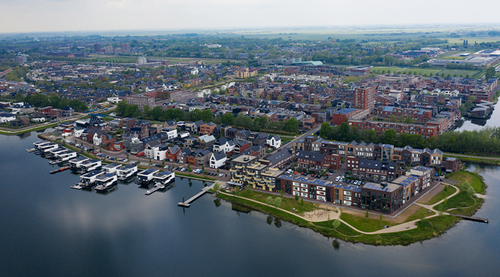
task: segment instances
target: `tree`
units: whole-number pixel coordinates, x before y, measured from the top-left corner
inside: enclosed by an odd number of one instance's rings
[[[299,123],[296,119],[292,117],[286,122],[284,126],[284,130],[287,132],[294,133],[298,133],[299,131],[298,126],[299,128]]]
[[[332,129],[329,123],[327,122],[323,122],[325,123],[322,123],[320,131],[320,137],[324,138],[328,138],[332,131]]]
[[[218,191],[220,189],[220,185],[217,181],[214,185],[213,189],[216,191]]]
[[[282,198],[278,197],[276,197],[274,201],[274,206],[279,207],[280,207],[282,202]]]
[[[383,217],[382,213],[379,213],[379,216],[380,220],[383,220]]]
[[[332,223],[332,228],[336,230],[337,229],[339,228],[341,223],[339,219],[334,219]]]
[[[302,197],[301,200],[300,205],[303,206],[304,204],[304,200]]]
[[[188,172],[191,172],[192,171],[190,166],[189,163],[187,168]]]
[[[368,220],[369,216],[369,211],[367,208],[365,215],[365,216]]]
[[[295,197],[294,197],[297,202],[298,202],[299,198],[299,195],[297,194],[295,194]]]
[[[488,80],[494,76],[496,72],[494,67],[488,67],[486,71],[485,78],[487,80]]]
[[[16,102],[23,102],[25,97],[24,97],[22,93],[18,93],[14,96],[16,97],[14,98]]]
[[[235,121],[235,118],[233,114],[231,113],[227,113],[222,116],[222,123],[225,124],[230,125],[234,125]]]
[[[282,198],[284,193],[283,190],[280,190],[280,195]]]
[[[269,205],[273,205],[273,200],[271,196],[269,196],[268,198],[267,196],[266,203]]]
[[[408,116],[408,117],[405,118],[403,122],[406,123],[413,124],[414,122],[412,118]]]

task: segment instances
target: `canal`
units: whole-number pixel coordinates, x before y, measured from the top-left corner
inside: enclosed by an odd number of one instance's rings
[[[498,223],[500,168],[496,166],[484,166],[468,165],[468,169],[480,172],[488,185],[486,201],[476,216],[490,218],[490,224],[462,221],[440,237],[407,246],[380,247],[340,242],[337,247],[332,247],[332,241],[310,230],[284,222],[270,219],[263,213],[233,207],[230,203],[216,201],[212,195],[206,195],[192,203],[188,210],[176,206],[182,197],[191,197],[204,186],[203,182],[177,178],[172,189],[145,197],[145,191],[133,183],[119,184],[116,190],[106,195],[70,189],[70,185],[78,182],[78,176],[66,171],[51,176],[48,172],[53,169],[46,160],[26,151],[37,140],[36,133],[19,136],[0,136],[0,276],[285,276],[344,276],[394,275],[413,276],[498,276],[500,249],[500,227]]]

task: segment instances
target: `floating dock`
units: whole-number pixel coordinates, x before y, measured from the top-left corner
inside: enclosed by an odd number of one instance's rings
[[[205,194],[206,193],[212,188],[213,188],[214,184],[213,184],[210,186],[204,187],[201,191],[192,197],[187,200],[183,202],[179,202],[178,205],[178,206],[185,207],[190,207],[190,203],[194,201],[198,198]]]
[[[61,168],[60,168],[56,170],[50,171],[50,174],[53,174],[64,171],[69,169],[69,167],[63,167]]]
[[[37,150],[36,148],[32,148],[31,149],[27,149],[25,150],[29,153],[31,153]]]
[[[159,190],[163,189],[167,186],[163,185],[156,185],[151,189],[146,191],[145,195],[150,195],[155,192]]]
[[[477,222],[486,223],[488,224],[489,222],[489,220],[485,218],[474,217],[461,215],[451,214],[449,214],[449,215],[457,217],[468,220]]]

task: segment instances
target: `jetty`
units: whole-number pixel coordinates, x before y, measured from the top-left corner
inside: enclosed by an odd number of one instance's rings
[[[211,185],[206,187],[205,187],[198,193],[192,197],[187,200],[183,202],[179,202],[178,205],[178,206],[185,207],[190,207],[190,203],[191,203],[206,193],[211,189],[213,188],[214,184]]]
[[[488,224],[489,222],[489,220],[485,218],[474,217],[461,215],[453,214],[449,214],[449,215],[461,218],[463,219],[477,222],[486,223]]]
[[[158,190],[164,189],[167,186],[160,184],[158,185],[153,185],[155,186],[151,189],[146,191],[145,195],[149,195],[157,191]]]
[[[64,171],[69,169],[69,167],[63,167],[61,168],[60,168],[56,170],[50,171],[50,174],[53,174]]]
[[[30,149],[26,149],[27,152],[30,153],[38,150],[36,148],[32,148]]]

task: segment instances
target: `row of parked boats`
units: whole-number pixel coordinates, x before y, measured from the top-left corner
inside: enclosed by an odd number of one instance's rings
[[[82,156],[79,158],[77,153],[62,147],[57,144],[47,141],[34,142],[35,147],[31,149],[27,149],[28,152],[34,152],[51,160],[50,164],[63,164],[68,163],[70,170],[76,173],[81,174],[79,183],[71,186],[71,188],[82,190],[83,189],[94,189],[97,191],[105,192],[116,186],[119,180],[125,182],[130,181],[137,175],[136,183],[145,188],[150,189],[145,193],[148,195],[158,190],[166,188],[171,182],[175,180],[175,172],[162,171],[155,169],[147,169],[138,173],[137,165],[124,165],[117,163],[105,164],[104,167],[100,160],[87,158]]]

